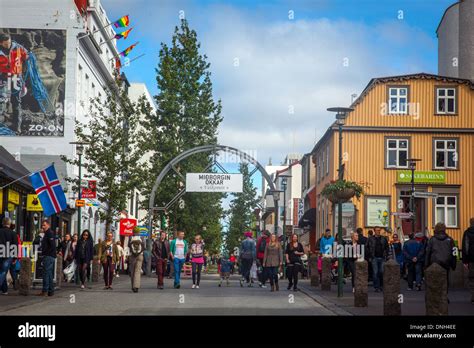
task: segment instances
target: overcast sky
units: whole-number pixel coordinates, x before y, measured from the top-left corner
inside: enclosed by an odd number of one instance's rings
[[[179,24],[179,15],[182,10],[191,27],[197,31],[202,53],[206,54],[210,63],[215,97],[222,100],[224,120],[219,131],[219,143],[251,151],[263,165],[272,157],[274,164],[279,164],[289,152],[308,153],[331,123],[333,116],[325,110],[332,106],[349,106],[352,94],[361,92],[371,78],[376,77],[419,72],[437,73],[437,44],[435,31],[444,11],[454,0],[383,0],[243,1],[223,1],[101,0],[111,20],[127,14],[134,29],[127,40],[119,40],[119,48],[123,49],[136,41],[141,41],[130,55],[130,60],[143,53],[147,54],[123,70],[132,82],[145,82],[153,95],[157,93],[155,77],[160,42],[170,43],[174,26]]]

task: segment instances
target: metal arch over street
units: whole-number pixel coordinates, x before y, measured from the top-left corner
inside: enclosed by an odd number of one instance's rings
[[[270,176],[259,162],[251,156],[240,150],[229,146],[219,145],[206,145],[193,148],[183,152],[170,161],[163,169],[158,176],[151,192],[149,203],[149,237],[151,238],[152,229],[153,211],[157,209],[154,206],[155,198],[158,187],[168,172],[175,169],[176,164],[189,157],[196,154],[206,152],[211,152],[216,153],[220,151],[236,154],[242,159],[244,159],[253,165],[262,175],[265,179],[272,192],[275,191],[275,186]],[[275,214],[278,214],[278,200],[274,200]],[[279,234],[277,232],[278,224],[275,224],[275,234]]]

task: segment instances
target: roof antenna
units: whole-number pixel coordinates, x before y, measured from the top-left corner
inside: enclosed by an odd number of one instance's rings
[[[272,164],[272,159],[273,158],[269,157],[268,165],[271,166]]]

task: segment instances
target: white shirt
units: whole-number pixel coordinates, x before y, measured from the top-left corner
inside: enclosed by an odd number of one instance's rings
[[[180,239],[176,239],[175,252],[174,257],[178,258],[179,259],[183,259],[185,258],[184,251],[185,243],[184,245],[184,240]]]

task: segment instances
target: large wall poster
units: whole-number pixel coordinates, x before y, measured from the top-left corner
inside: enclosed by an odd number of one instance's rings
[[[0,28],[0,136],[62,136],[64,132],[65,74],[66,68],[66,30],[34,29],[20,29]]]

